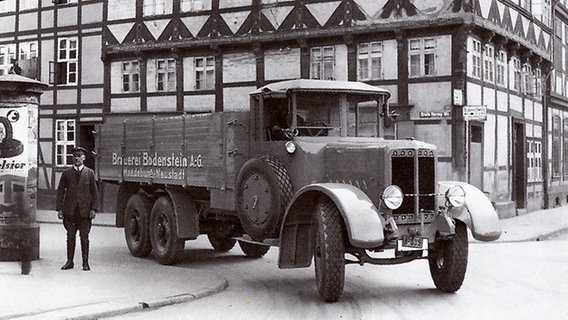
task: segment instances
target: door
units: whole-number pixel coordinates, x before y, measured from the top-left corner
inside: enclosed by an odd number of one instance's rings
[[[516,208],[526,208],[526,167],[525,160],[526,156],[525,147],[525,127],[523,123],[514,120],[513,125],[513,147],[512,154],[513,158],[512,179],[512,199],[516,204]]]
[[[88,167],[94,170],[95,168],[95,156],[90,152],[95,150],[95,137],[93,133],[96,127],[92,124],[79,124],[78,129],[79,129],[78,136],[78,146],[83,147],[89,151],[89,153],[86,157],[84,164]]]
[[[482,149],[483,133],[483,129],[482,125],[476,124],[470,124],[469,147],[469,183],[477,187],[478,189],[483,190],[483,158]]]

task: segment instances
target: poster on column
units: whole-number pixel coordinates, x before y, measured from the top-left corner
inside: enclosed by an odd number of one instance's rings
[[[8,188],[7,183],[16,182],[20,180],[23,184],[30,168],[27,151],[30,132],[29,121],[29,111],[27,107],[14,107],[10,108],[0,108],[0,173],[1,179],[0,183],[4,185],[4,189]],[[21,177],[25,179],[18,179],[14,177]],[[14,189],[13,187],[8,189]]]

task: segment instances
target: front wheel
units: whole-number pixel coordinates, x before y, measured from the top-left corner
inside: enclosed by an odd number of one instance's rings
[[[316,216],[317,228],[314,257],[315,263],[315,272],[318,291],[322,300],[326,302],[335,302],[339,300],[343,291],[345,275],[344,242],[344,230],[340,213],[338,209],[332,201],[326,199],[319,202],[316,207]]]
[[[457,221],[455,229],[455,233],[451,239],[439,241],[435,244],[435,248],[429,252],[429,265],[432,278],[437,289],[444,292],[452,293],[457,291],[461,286],[465,277],[467,267],[468,253],[468,246],[467,229],[464,223]]]
[[[174,215],[174,210],[170,199],[166,196],[161,196],[152,207],[150,225],[150,234],[154,257],[160,264],[169,265],[173,264],[184,247],[184,240],[177,238],[176,233],[176,221]]]

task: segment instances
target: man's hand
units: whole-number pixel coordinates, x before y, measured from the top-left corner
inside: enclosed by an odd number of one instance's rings
[[[63,219],[63,214],[61,210],[58,210],[57,213],[58,219]]]
[[[89,217],[91,218],[89,219],[94,219],[96,215],[96,214],[95,210],[91,210],[90,213]]]

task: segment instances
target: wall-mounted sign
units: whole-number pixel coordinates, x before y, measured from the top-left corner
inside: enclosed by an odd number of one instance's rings
[[[451,112],[449,111],[429,111],[427,112],[419,112],[419,117],[422,119],[433,119],[450,118],[451,116]]]
[[[485,106],[464,106],[463,109],[463,117],[465,121],[470,121],[474,120],[481,121],[486,121],[487,119],[487,107]]]
[[[458,106],[462,106],[463,104],[463,91],[460,89],[454,89],[453,92],[453,101],[454,105]]]

